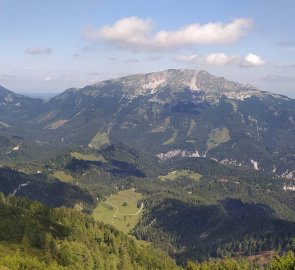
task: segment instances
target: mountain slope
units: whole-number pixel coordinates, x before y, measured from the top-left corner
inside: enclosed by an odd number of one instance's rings
[[[200,205],[191,203],[187,204],[182,201],[166,198],[161,204],[155,205],[150,205],[151,209],[149,214],[145,215],[143,219],[136,229],[135,234],[138,238],[153,242],[158,247],[167,251],[181,262],[185,262],[189,258],[194,258],[198,260],[208,259],[210,257],[218,257],[233,256],[234,254],[249,255],[262,251],[273,249],[285,248],[292,243],[291,239],[295,237],[295,223],[282,220],[276,217],[274,212],[271,208],[264,204],[244,203],[236,199],[226,199],[212,205]]]
[[[150,247],[141,247],[132,239],[110,226],[95,222],[93,218],[73,210],[65,208],[60,208],[50,209],[38,203],[11,197],[4,199],[0,196],[0,268],[11,269],[83,269],[87,270],[94,269],[172,269],[178,269],[174,261],[160,251]]]
[[[39,113],[42,107],[43,100],[31,98],[16,94],[1,86],[0,87],[0,128],[7,128],[15,126],[24,127],[23,121],[29,121],[35,115]]]
[[[219,162],[251,167],[257,170],[262,170],[293,179],[295,175],[294,167],[295,163],[294,151],[295,129],[295,101],[286,97],[261,91],[251,86],[228,81],[223,78],[215,77],[204,71],[186,70],[166,70],[160,72],[134,75],[102,82],[80,89],[70,89],[49,101],[44,107],[44,112],[39,116],[34,118],[35,125],[39,127],[41,136],[46,137],[50,136],[61,142],[69,144],[79,144],[95,148],[100,148],[108,144],[120,142],[131,147],[146,151],[165,159],[170,156],[204,156],[218,160]]]
[[[51,207],[65,206],[70,207],[80,206],[76,208],[80,208],[86,210],[91,209],[95,204],[94,199],[87,190],[85,190],[75,185],[59,181],[51,176],[51,178],[43,174],[27,174],[6,168],[0,168],[0,191],[6,196],[10,195],[13,196],[23,197],[41,202]]]

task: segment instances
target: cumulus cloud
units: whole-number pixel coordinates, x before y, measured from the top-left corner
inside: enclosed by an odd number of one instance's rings
[[[261,66],[265,64],[265,61],[260,57],[259,56],[252,53],[251,53],[246,56],[245,57],[242,62],[241,65],[241,67],[250,67]]]
[[[237,65],[240,67],[251,67],[260,66],[264,64],[265,64],[265,62],[262,58],[257,55],[251,53],[243,57],[235,55],[227,55],[223,53],[209,53],[209,54],[201,56],[195,55],[178,55],[173,58],[175,61],[182,62],[190,63],[203,64],[218,66],[231,65]]]
[[[29,47],[31,48],[27,48],[25,51],[26,54],[35,55],[45,54],[49,54],[52,53],[52,49],[48,47],[43,48],[37,47]]]
[[[205,62],[208,64],[220,66],[234,63],[239,61],[239,57],[235,56],[230,56],[226,55],[223,53],[211,53],[205,56]]]
[[[150,50],[173,49],[187,46],[198,45],[221,44],[225,44],[232,43],[237,41],[246,34],[253,24],[252,20],[247,18],[242,18],[234,20],[230,23],[212,22],[205,24],[200,24],[196,23],[188,25],[177,30],[173,31],[162,30],[157,32],[152,32],[153,28],[152,22],[149,20],[144,20],[137,17],[128,17],[120,20],[111,25],[107,25],[97,30],[89,28],[85,30],[84,34],[87,38],[95,40],[100,39],[107,41],[126,48],[140,50]]]

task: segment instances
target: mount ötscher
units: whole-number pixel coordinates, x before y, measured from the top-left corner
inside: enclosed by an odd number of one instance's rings
[[[250,85],[244,85],[213,76],[205,71],[171,69],[147,74],[138,74],[100,82],[80,89],[72,88],[46,102],[17,95],[0,87],[0,100],[1,156],[5,159],[13,159],[20,155],[22,159],[32,159],[34,150],[38,152],[38,158],[43,152],[48,154],[48,150],[55,143],[62,149],[79,145],[96,149],[115,143],[122,143],[137,150],[145,152],[157,157],[160,162],[172,159],[207,157],[223,164],[228,164],[240,167],[247,167],[290,179],[295,179],[295,100],[283,96],[261,91]]]

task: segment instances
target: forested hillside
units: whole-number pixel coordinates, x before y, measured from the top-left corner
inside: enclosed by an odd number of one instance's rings
[[[30,202],[25,199],[18,199],[14,197],[5,197],[1,194],[0,201],[0,266],[6,267],[11,270],[18,269],[82,269],[86,270],[95,269],[177,269],[175,262],[162,252],[151,247],[142,247],[129,237],[110,226],[101,223],[95,222],[91,216],[83,214],[77,211],[66,208],[58,208],[50,209],[37,202]]]
[[[21,270],[62,270],[79,269],[84,270],[99,269],[116,270],[149,269],[170,270],[174,269],[201,270],[239,270],[262,269],[259,261],[251,262],[244,259],[233,260],[229,259],[205,262],[200,264],[190,261],[182,267],[177,267],[174,261],[161,251],[148,246],[141,246],[132,239],[108,225],[96,222],[89,216],[67,208],[58,208],[50,209],[39,203],[13,197],[5,197],[0,193],[0,269]],[[282,257],[277,257],[269,264],[265,265],[263,269],[274,270],[293,270],[295,266],[295,255],[290,252]],[[290,248],[295,249],[295,241]]]

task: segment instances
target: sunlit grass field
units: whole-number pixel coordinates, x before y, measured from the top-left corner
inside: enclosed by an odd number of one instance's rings
[[[143,207],[143,205],[138,205],[139,200],[142,199],[142,194],[138,193],[133,189],[119,191],[117,194],[113,194],[104,201],[101,201],[95,209],[93,215],[96,220],[111,224],[119,230],[124,231],[122,232],[127,233],[134,228],[141,217],[141,210]]]

